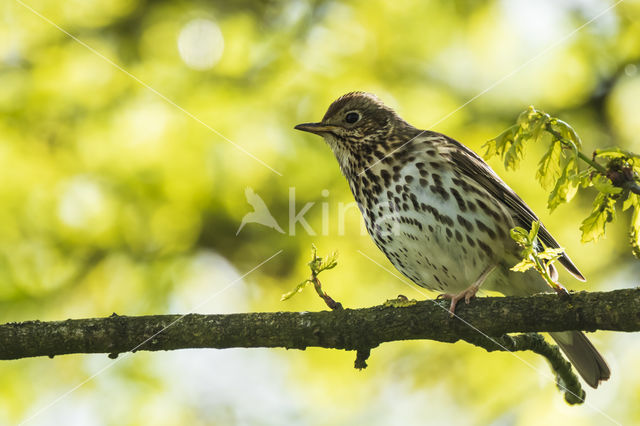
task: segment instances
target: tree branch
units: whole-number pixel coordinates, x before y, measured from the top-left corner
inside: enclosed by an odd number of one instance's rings
[[[452,343],[458,340],[474,339],[478,332],[465,323],[471,324],[488,336],[501,336],[508,333],[583,330],[640,331],[640,288],[605,292],[581,292],[562,297],[552,294],[542,294],[529,297],[496,297],[475,299],[468,305],[461,304],[456,312],[459,318],[450,318],[447,311],[448,302],[432,300],[421,301],[407,307],[377,306],[369,308],[314,312],[243,313],[223,315],[159,315],[132,317],[115,315],[105,318],[75,319],[48,322],[32,321],[0,325],[0,359],[7,360],[38,356],[50,356],[75,353],[121,353],[136,350],[171,350],[187,348],[280,347],[291,349],[304,349],[308,347],[319,347],[352,350],[375,347],[384,342],[403,340],[426,339]]]
[[[355,367],[364,368],[371,349],[385,342],[404,340],[426,339],[451,343],[462,340],[489,350],[533,350],[549,359],[565,388],[580,401],[582,391],[579,386],[570,388],[575,377],[555,347],[548,345],[535,332],[582,330],[640,331],[640,288],[607,292],[575,293],[563,297],[552,294],[542,294],[529,297],[496,297],[475,299],[468,305],[461,304],[456,311],[458,318],[449,318],[447,301],[426,300],[400,307],[384,305],[354,310],[350,309],[316,312],[243,313],[223,315],[160,315],[133,317],[114,315],[109,317],[46,322],[32,321],[0,325],[0,359],[8,360],[39,356],[51,356],[75,353],[108,353],[112,358],[123,352],[170,350],[189,348],[278,347],[293,349],[318,347],[358,351]],[[518,332],[526,334],[511,337],[505,334]]]

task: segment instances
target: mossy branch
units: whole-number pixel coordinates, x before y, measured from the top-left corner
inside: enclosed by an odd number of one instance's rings
[[[640,331],[640,288],[607,292],[575,293],[562,297],[552,294],[542,294],[524,298],[517,297],[479,298],[456,309],[457,318],[450,318],[447,301],[426,300],[400,307],[384,305],[360,309],[339,309],[331,311],[307,312],[242,313],[223,315],[162,315],[133,317],[114,315],[106,318],[72,319],[51,322],[31,321],[0,325],[0,359],[9,360],[40,356],[53,356],[77,353],[106,353],[113,357],[125,352],[170,350],[192,348],[247,348],[260,347],[298,349],[316,347],[358,351],[357,367],[364,368],[370,350],[385,342],[425,339],[451,343],[462,340],[489,350],[533,350],[547,358],[571,395],[582,395],[580,388],[569,388],[577,380],[558,352],[534,334],[511,336],[506,334],[575,330]]]

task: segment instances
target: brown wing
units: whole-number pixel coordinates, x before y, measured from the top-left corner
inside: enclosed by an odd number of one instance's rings
[[[445,139],[447,145],[451,145],[453,149],[449,150],[448,154],[453,165],[462,173],[477,182],[499,201],[503,203],[511,213],[516,225],[530,230],[533,221],[539,221],[538,217],[518,195],[500,179],[497,175],[477,154],[458,142],[444,135],[440,135]],[[558,260],[567,270],[579,280],[586,281],[584,277],[565,252]],[[548,247],[555,248],[561,247],[541,223],[538,235],[539,239]]]

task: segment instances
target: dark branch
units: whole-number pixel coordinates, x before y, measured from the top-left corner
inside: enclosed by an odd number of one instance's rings
[[[640,331],[640,289],[634,288],[608,292],[574,293],[567,297],[559,297],[554,294],[543,294],[524,298],[516,297],[479,298],[466,305],[460,305],[456,313],[461,319],[450,318],[447,311],[448,302],[428,300],[404,307],[377,306],[369,308],[314,312],[245,313],[222,315],[163,315],[132,317],[113,315],[109,317],[46,322],[32,321],[0,325],[0,358],[5,360],[39,356],[50,356],[75,353],[121,353],[136,350],[170,350],[187,348],[278,347],[301,350],[308,346],[352,350],[377,347],[380,343],[402,340],[425,339],[447,342],[474,339],[479,333],[464,322],[468,323],[489,336],[501,336],[508,333],[578,330]]]
[[[532,350],[548,358],[566,387],[576,377],[563,370],[559,353],[534,334],[505,336],[509,333],[527,333],[574,330],[640,331],[640,288],[597,293],[580,292],[561,297],[551,293],[522,298],[517,297],[479,298],[467,305],[461,304],[456,311],[459,318],[450,318],[447,310],[449,302],[429,300],[403,307],[381,306],[354,310],[350,309],[316,312],[243,313],[224,315],[164,315],[133,317],[113,315],[109,317],[48,322],[32,321],[0,325],[0,359],[8,360],[39,356],[51,356],[75,353],[107,353],[114,357],[123,352],[170,350],[189,348],[276,347],[299,349],[318,347],[358,351],[356,367],[365,368],[370,349],[386,342],[403,340],[426,339],[452,343],[461,339],[489,350]],[[578,385],[572,392],[579,396],[582,392]]]
[[[628,189],[632,192],[638,195],[640,195],[640,187],[637,183],[633,182],[626,182],[623,187],[624,188]]]
[[[578,330],[640,331],[640,289],[635,288],[608,292],[574,293],[567,297],[559,297],[553,294],[543,294],[524,298],[516,297],[478,298],[469,305],[460,305],[457,314],[461,319],[451,319],[447,312],[448,302],[428,300],[404,307],[377,306],[369,308],[314,312],[245,313],[222,315],[163,315],[132,317],[113,315],[109,317],[46,322],[32,321],[0,325],[0,359],[15,359],[38,356],[49,356],[76,353],[120,353],[135,350],[169,350],[189,348],[274,347],[303,349],[309,346],[353,350],[375,347],[384,342],[402,340],[423,339],[450,342],[474,337],[479,333],[464,323],[468,322],[488,336],[501,336],[508,333]],[[141,343],[152,336],[151,340]]]

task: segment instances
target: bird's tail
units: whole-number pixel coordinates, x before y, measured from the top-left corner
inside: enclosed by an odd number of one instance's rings
[[[550,334],[586,383],[595,389],[600,382],[609,379],[610,375],[610,370],[605,360],[585,335],[585,334],[579,331],[569,331],[565,332],[555,332]]]

